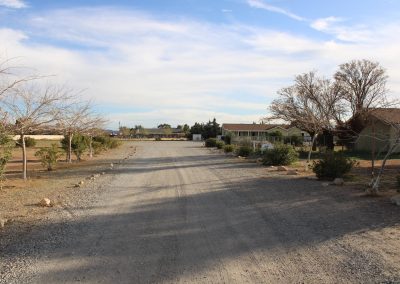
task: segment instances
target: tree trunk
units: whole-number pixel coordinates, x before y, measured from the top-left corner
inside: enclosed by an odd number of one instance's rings
[[[381,166],[378,174],[375,179],[376,180],[372,180],[371,184],[372,186],[371,193],[376,196],[379,190],[379,189],[381,177],[383,174],[387,160],[393,152],[395,149],[400,143],[400,137],[398,137],[395,142],[390,148],[385,156]]]
[[[71,132],[68,137],[68,163],[72,163],[72,141],[73,135]]]
[[[308,155],[306,166],[305,170],[307,171],[311,161],[311,155],[314,147],[313,146],[315,142],[318,135],[318,133],[315,133],[313,136],[311,143],[310,148]]]
[[[23,169],[22,167],[22,178],[25,180],[27,180],[27,156],[26,149],[25,136],[26,135],[22,134],[19,136],[21,137],[22,149]]]

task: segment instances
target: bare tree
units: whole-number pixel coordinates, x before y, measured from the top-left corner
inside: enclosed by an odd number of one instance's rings
[[[101,135],[104,131],[103,129],[106,122],[107,121],[100,116],[93,115],[86,118],[84,124],[87,128],[82,130],[84,134],[89,136],[89,157],[92,158],[93,156],[93,138],[97,135]]]
[[[381,67],[379,63],[364,59],[362,60],[353,60],[347,63],[341,64],[338,71],[334,75],[335,82],[339,91],[345,100],[349,102],[350,116],[351,117],[364,113],[371,109],[381,107],[387,107],[389,102],[387,96],[387,90],[386,85],[388,77],[384,68]]]
[[[12,94],[2,98],[1,103],[4,109],[8,114],[11,121],[14,121],[14,132],[20,136],[21,140],[23,167],[22,176],[25,181],[27,178],[27,157],[25,139],[26,134],[38,130],[55,122],[59,114],[58,104],[62,101],[66,101],[68,97],[64,89],[54,86],[49,86],[42,87],[38,85],[28,84],[22,84],[12,89]]]
[[[322,131],[333,131],[335,124],[335,119],[339,119],[342,114],[340,108],[341,98],[333,84],[329,80],[317,77],[315,72],[313,71],[295,77],[294,85],[282,89],[278,92],[279,98],[273,101],[270,108],[272,115],[269,119],[277,119],[286,121],[305,131],[309,132],[312,136],[312,145],[314,144],[317,137]],[[312,147],[310,147],[308,158],[309,163],[311,158]]]
[[[21,84],[25,83],[29,81],[36,80],[45,77],[33,74],[25,76],[17,76],[16,74],[18,69],[22,69],[23,68],[12,65],[12,63],[17,58],[10,58],[12,59],[7,59],[0,62],[0,97],[4,96],[11,92],[14,88]]]
[[[92,103],[89,101],[83,102],[79,102],[75,101],[70,103],[63,107],[63,111],[61,115],[58,119],[57,127],[62,130],[65,136],[68,140],[67,155],[67,160],[70,164],[72,161],[72,140],[74,135],[79,133],[82,134],[89,134],[92,140],[92,136],[90,134],[95,133],[95,129],[103,127],[105,120],[98,116],[94,115],[92,109]]]
[[[388,91],[386,87],[388,77],[384,68],[378,63],[364,59],[362,60],[353,60],[347,63],[341,64],[338,71],[334,75],[335,85],[342,98],[346,101],[345,107],[346,119],[338,120],[337,134],[340,138],[348,147],[352,147],[359,134],[366,125],[366,121],[372,109],[385,107],[386,108],[395,105],[396,101],[388,99],[387,95]]]

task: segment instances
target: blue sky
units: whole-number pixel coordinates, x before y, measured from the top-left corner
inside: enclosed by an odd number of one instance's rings
[[[323,76],[330,77],[339,64],[354,59],[365,58],[379,62],[388,70],[390,96],[397,96],[400,92],[400,39],[397,34],[400,29],[400,1],[392,0],[317,1],[283,0],[176,0],[108,1],[0,0],[0,58],[16,57],[19,65],[30,67],[40,74],[55,74],[54,81],[65,84],[77,90],[84,90],[83,97],[94,99],[97,110],[109,118],[109,127],[116,127],[119,121],[126,126],[140,124],[150,127],[166,122],[173,125],[207,120],[216,117],[219,122],[254,122],[266,115],[268,105],[276,96],[276,91],[290,84],[296,74],[316,70]]]

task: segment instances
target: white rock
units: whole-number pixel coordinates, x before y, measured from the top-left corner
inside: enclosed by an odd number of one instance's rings
[[[51,200],[47,198],[43,198],[40,202],[40,204],[39,202],[40,206],[45,207],[49,207],[53,206],[51,204]]]
[[[102,171],[101,175],[105,175],[107,173],[103,172]]]
[[[80,186],[84,185],[84,181],[82,180],[77,184]]]
[[[6,219],[0,219],[0,228],[4,228],[6,223],[7,223],[8,220]]]
[[[397,196],[393,196],[391,199],[391,202],[396,205],[399,206],[400,206],[400,195],[395,195]]]
[[[298,172],[295,170],[289,170],[288,172],[287,170],[287,175],[298,175]]]
[[[343,178],[335,178],[333,182],[334,185],[342,186],[344,183],[344,182]]]
[[[277,169],[279,171],[288,171],[288,168],[284,166],[278,166]]]
[[[110,165],[110,168],[113,168],[114,166],[114,164],[112,162]]]
[[[324,187],[328,187],[329,185],[329,183],[322,183],[321,185]]]

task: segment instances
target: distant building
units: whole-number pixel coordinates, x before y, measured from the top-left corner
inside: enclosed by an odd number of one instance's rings
[[[245,139],[253,141],[262,141],[269,140],[270,135],[278,130],[282,135],[283,137],[298,136],[302,137],[303,141],[307,141],[310,136],[307,132],[303,131],[296,127],[290,125],[284,124],[233,124],[223,123],[222,126],[222,136],[231,135],[234,142]]]
[[[371,151],[375,148],[375,152],[385,152],[396,142],[397,130],[395,126],[400,127],[400,108],[378,108],[373,110],[372,110],[367,120],[368,121],[367,125],[361,132],[355,144],[355,149],[361,151]],[[395,150],[395,152],[400,152],[400,144]]]
[[[182,129],[178,128],[144,128],[136,130],[135,137],[138,138],[176,138],[174,139],[181,138],[185,138],[186,134]]]
[[[192,140],[195,141],[201,141],[202,139],[202,135],[200,134],[193,134],[192,136]]]

